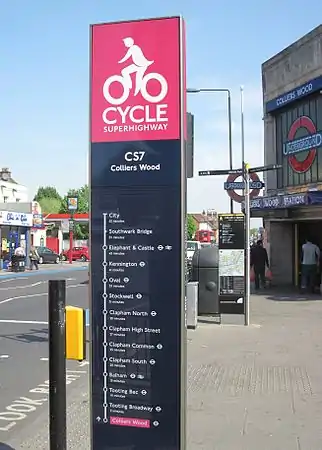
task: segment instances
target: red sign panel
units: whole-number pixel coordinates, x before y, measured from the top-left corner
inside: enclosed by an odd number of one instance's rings
[[[288,135],[288,139],[290,142],[294,141],[296,134],[299,129],[303,128],[308,132],[308,136],[313,135],[317,132],[316,127],[314,123],[310,117],[306,116],[300,116],[293,122],[290,128]],[[317,149],[312,147],[308,152],[306,157],[302,160],[297,159],[296,155],[291,155],[289,158],[289,163],[292,168],[294,172],[300,173],[304,173],[308,171],[312,165],[316,157]]]
[[[170,18],[95,25],[92,28],[91,90],[91,142],[114,142],[144,140],[167,140],[180,138],[180,104],[179,100],[180,90],[180,18]]]

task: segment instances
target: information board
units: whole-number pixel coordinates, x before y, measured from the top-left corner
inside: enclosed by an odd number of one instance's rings
[[[245,223],[244,214],[218,214],[219,226],[219,300],[221,313],[241,314],[245,313],[244,299],[245,295]]]
[[[97,25],[92,26],[91,169],[91,293],[92,369],[91,410],[93,450],[185,450],[186,374],[185,278],[185,205],[186,187],[184,105],[182,44],[183,24],[181,18],[175,18]],[[115,75],[114,67],[106,66],[102,75],[102,68],[114,55],[116,64],[134,52],[134,44],[140,47],[152,69],[131,79],[135,85],[131,89],[128,77],[136,67],[124,64],[119,68],[120,75]],[[131,101],[122,106],[111,106],[118,94],[118,105],[126,93]],[[123,91],[118,89],[118,83],[123,85]],[[140,90],[136,97],[132,89]],[[167,47],[171,52],[162,52]]]

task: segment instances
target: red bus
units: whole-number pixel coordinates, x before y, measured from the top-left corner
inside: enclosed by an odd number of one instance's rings
[[[195,235],[195,240],[201,242],[214,242],[215,240],[215,236],[214,231],[210,230],[198,230]]]

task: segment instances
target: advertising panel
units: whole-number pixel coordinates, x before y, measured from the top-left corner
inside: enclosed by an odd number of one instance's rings
[[[219,224],[219,291],[220,313],[245,314],[244,297],[245,299],[245,218],[244,214],[221,214],[218,216]]]
[[[186,171],[185,164],[183,86],[182,18],[170,18],[95,25],[91,29],[92,45],[90,186],[91,192],[91,305],[92,343],[92,441],[94,450],[130,449],[135,450],[183,450],[185,446],[185,355],[186,337],[184,299],[184,252]]]

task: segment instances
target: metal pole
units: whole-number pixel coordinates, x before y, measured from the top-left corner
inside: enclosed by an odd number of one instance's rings
[[[250,183],[249,170],[248,165],[244,164],[244,172],[245,194],[245,326],[248,326],[250,323],[250,194]]]
[[[228,121],[229,131],[228,129],[229,137],[229,167],[231,171],[233,168],[233,158],[232,139],[232,119],[231,102],[231,98],[230,91],[228,91]],[[233,207],[234,203],[232,198],[230,198],[230,213],[233,213],[234,208]]]
[[[241,148],[242,164],[242,168],[245,161],[245,145],[244,126],[244,90],[242,86],[240,87],[240,91],[241,111]]]
[[[49,294],[48,298],[49,304],[48,308],[49,328],[49,424],[50,450],[67,450],[66,431],[66,337],[66,322],[65,317],[66,295],[66,280],[49,280]]]
[[[73,218],[73,211],[70,211],[69,232],[69,264],[72,264],[73,260],[72,259],[72,254],[74,235],[73,230],[74,229],[70,227],[74,227]]]

